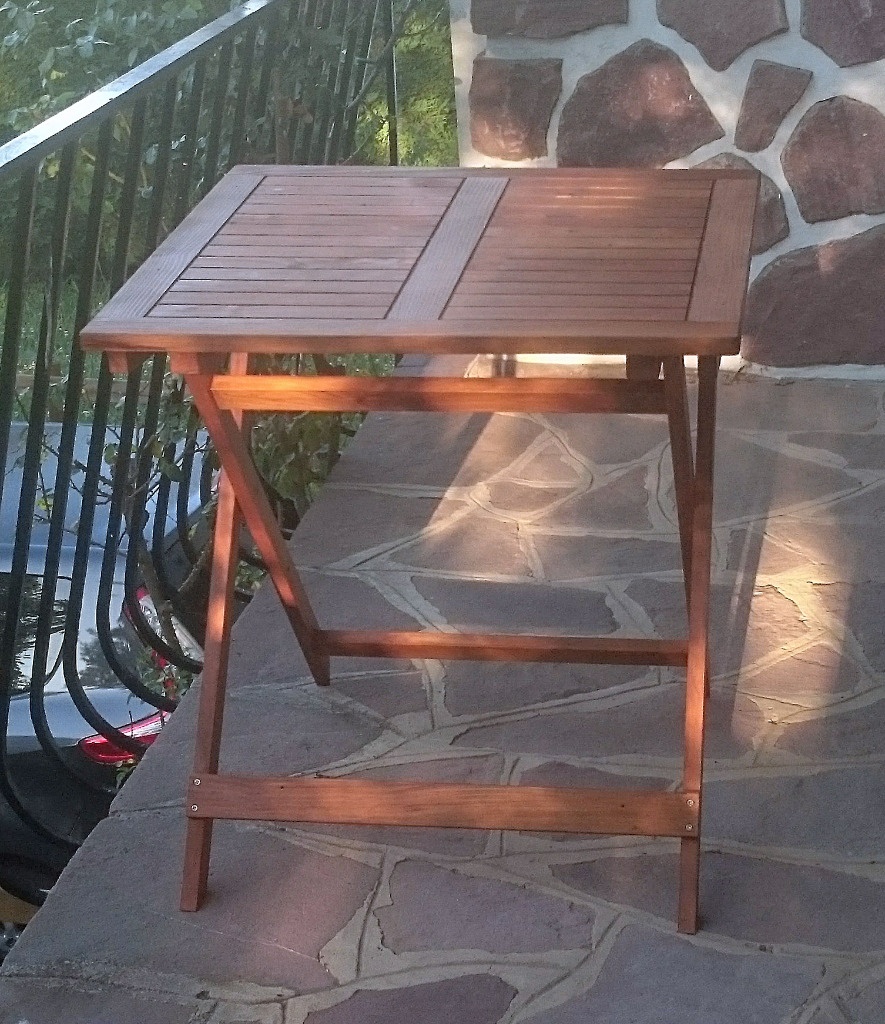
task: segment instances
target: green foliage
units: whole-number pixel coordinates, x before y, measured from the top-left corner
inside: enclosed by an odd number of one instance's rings
[[[143,61],[206,22],[226,12],[233,5],[227,0],[147,0],[141,4],[128,0],[92,0],[92,8],[80,0],[26,0],[18,3],[8,0],[0,6],[0,143],[22,132]]]
[[[457,166],[459,161],[448,0],[394,0],[393,12],[394,26],[400,30],[395,51],[397,98],[396,131],[399,164],[414,166]],[[385,164],[389,162],[390,142],[390,124],[386,76],[381,74],[376,79],[363,111],[363,138],[356,155],[350,162],[364,164]]]
[[[449,22],[449,8],[447,0],[420,0],[407,18],[396,48],[399,162],[406,165],[425,166],[458,166],[458,153],[453,71]]]

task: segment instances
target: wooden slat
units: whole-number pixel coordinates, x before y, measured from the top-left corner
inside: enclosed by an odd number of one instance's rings
[[[681,296],[687,298],[690,293],[690,280],[676,281],[660,281],[651,276],[645,281],[623,281],[619,275],[611,274],[611,280],[603,281],[578,278],[573,281],[564,281],[557,279],[536,282],[536,288],[530,288],[530,281],[483,281],[472,278],[461,282],[458,288],[458,300],[464,304],[469,297],[481,298],[487,303],[504,300],[511,296],[521,296],[529,292],[543,304],[556,305],[559,296],[588,296],[603,295],[608,297],[625,296]],[[176,287],[181,288],[181,281]]]
[[[684,641],[629,638],[608,638],[544,635],[519,635],[419,632],[387,632],[336,630],[322,630],[317,639],[329,656],[369,657],[452,660],[535,662],[586,664],[685,666],[688,647]]]
[[[388,320],[436,319],[442,312],[490,218],[507,184],[507,178],[465,179],[388,314]]]
[[[188,296],[180,301],[219,301],[214,296],[226,296],[232,301],[242,301],[236,297],[241,289],[251,296],[262,294],[262,302],[270,300],[266,296],[279,294],[288,297],[299,294],[330,294],[339,298],[350,295],[363,296],[367,299],[375,298],[392,298],[396,291],[391,286],[383,287],[384,280],[337,280],[319,281],[293,274],[287,279],[265,279],[251,280],[247,278],[235,279],[228,277],[223,279],[186,277],[180,278],[160,302],[166,302],[170,296],[180,295]]]
[[[641,239],[622,236],[617,228],[612,228],[611,234],[589,232],[572,241],[557,234],[555,238],[539,238],[516,245],[512,239],[509,245],[503,238],[490,240],[483,243],[483,255],[490,259],[497,259],[508,254],[510,259],[529,260],[537,258],[569,258],[573,255],[578,258],[589,252],[617,250],[621,259],[627,254],[631,258],[648,253],[647,258],[660,258],[662,253],[684,256],[697,251],[699,242],[694,239],[683,240],[671,238],[659,238]]]
[[[242,173],[227,176],[219,182],[188,216],[168,237],[161,246],[129,279],[97,315],[97,319],[136,319],[145,315],[156,301],[190,263],[194,256],[214,235],[229,216],[260,183],[263,175]]]
[[[185,304],[190,307],[199,306],[205,309],[204,315],[214,315],[210,307],[221,305],[300,306],[310,304],[324,310],[328,301],[328,308],[346,306],[358,306],[384,310],[393,293],[389,290],[369,291],[364,288],[359,292],[330,292],[323,294],[321,289],[300,288],[292,291],[271,291],[266,288],[242,291],[235,291],[229,288],[226,294],[219,289],[207,290],[182,289],[177,284],[164,297],[154,310],[162,316],[166,305]]]
[[[310,305],[298,304],[293,301],[286,305],[275,305],[255,302],[246,304],[219,304],[210,306],[180,303],[158,304],[148,316],[181,318],[215,318],[230,321],[249,317],[284,318],[291,320],[317,320],[323,318],[342,320],[349,318],[360,320],[372,318],[381,319],[387,308],[382,302],[353,306],[339,304],[327,305],[316,302]]]
[[[736,326],[740,323],[746,293],[750,263],[750,245],[759,186],[758,175],[746,179],[717,181],[714,186],[706,229],[699,258],[697,272],[688,317],[690,321],[719,320],[731,320]]]
[[[258,232],[263,237],[273,238],[278,237],[336,238],[345,232],[350,238],[359,237],[361,244],[379,244],[379,239],[384,239],[386,245],[390,245],[392,239],[416,239],[425,240],[436,221],[431,217],[414,224],[386,224],[374,221],[363,223],[357,218],[344,218],[335,232],[329,231],[327,222],[321,225],[318,221],[309,224],[300,219],[288,219],[281,216],[241,217],[230,220],[223,232],[223,237],[245,236],[254,237]]]
[[[383,257],[414,260],[421,252],[421,246],[399,246],[392,242],[382,246],[363,246],[357,243],[349,245],[340,242],[332,245],[316,245],[306,241],[302,244],[296,240],[289,244],[255,243],[232,244],[229,240],[221,240],[206,246],[201,255],[220,257],[224,256],[246,258],[253,256],[266,257],[303,257],[311,260],[318,259],[385,258]]]
[[[635,310],[644,308],[685,310],[688,302],[688,289],[675,295],[664,292],[653,292],[648,289],[643,293],[631,292],[619,294],[609,291],[602,293],[598,289],[595,293],[574,288],[570,291],[564,290],[551,294],[544,290],[523,289],[520,293],[508,292],[491,299],[488,294],[464,293],[459,290],[457,298],[452,300],[447,311],[451,315],[455,310],[468,313],[475,310],[487,311],[490,305],[494,305],[496,311],[508,316],[516,310],[530,309],[535,310],[548,308],[553,321],[557,319],[564,307],[573,312],[597,309],[601,305],[610,309],[622,308]]]
[[[605,306],[584,309],[560,308],[545,321],[548,327],[552,328],[559,323],[603,321],[611,323],[617,321],[634,322],[642,320],[657,321],[682,321],[683,317],[679,311],[657,305],[642,305],[637,303],[630,307]],[[479,325],[492,321],[517,325],[522,318],[530,318],[540,323],[544,311],[539,311],[527,297],[523,307],[508,310],[491,307],[483,307],[466,310],[454,306],[444,314],[446,322],[467,325],[466,329],[473,330]]]
[[[365,256],[358,259],[337,257],[277,256],[198,256],[187,270],[195,271],[216,269],[257,271],[270,270],[302,270],[305,275],[314,274],[331,281],[346,279],[353,280],[349,275],[358,270],[410,270],[415,260],[399,257],[379,256]]]
[[[536,218],[522,224],[512,223],[487,231],[485,241],[488,249],[514,247],[521,251],[539,247],[563,248],[567,249],[592,247],[598,244],[609,245],[616,242],[624,246],[664,248],[698,244],[703,231],[703,226],[649,226],[633,217],[614,218],[576,217],[570,225],[560,224],[553,227],[546,218]],[[542,236],[514,237],[522,226],[535,231],[549,227],[555,238]]]
[[[622,268],[605,263],[570,271],[530,270],[511,270],[505,276],[492,268],[484,270],[469,267],[459,285],[459,293],[475,290],[487,290],[508,287],[519,288],[526,283],[541,283],[547,287],[568,286],[574,284],[586,284],[615,285],[628,282],[648,283],[671,282],[690,288],[693,281],[694,271],[690,261],[683,261],[686,265],[684,269],[673,268],[667,269],[662,265],[646,269],[638,269],[628,261],[621,261]]]
[[[328,255],[327,249],[344,249],[343,255],[358,254],[374,255],[362,251],[380,249],[407,254],[423,249],[423,239],[419,234],[405,239],[397,239],[390,235],[372,236],[363,232],[355,236],[352,230],[345,226],[339,233],[318,233],[307,230],[303,232],[262,230],[260,240],[256,240],[254,229],[247,229],[241,232],[222,231],[216,237],[211,246],[207,246],[206,253],[220,246],[242,249],[255,249],[272,252],[278,248],[284,248],[297,254],[302,249],[320,256]]]
[[[261,376],[242,378],[221,375],[213,378],[212,390],[220,408],[254,411],[351,411],[366,412],[376,410],[409,411],[536,412],[621,412],[659,414],[665,411],[663,383],[599,379],[391,377]]]
[[[222,265],[197,266],[195,261],[187,271],[183,273],[176,283],[176,287],[181,287],[185,282],[192,281],[218,282],[227,281],[249,281],[255,283],[273,282],[307,283],[311,282],[328,284],[342,282],[346,287],[367,282],[400,282],[403,276],[394,269],[355,269],[349,266],[346,281],[341,282],[341,274],[335,270],[322,270],[315,268],[300,269],[296,268],[261,268],[238,266],[228,266],[222,260]]]
[[[568,252],[555,248],[530,250],[506,249],[481,249],[477,254],[476,265],[492,265],[505,270],[509,265],[528,269],[535,265],[545,265],[552,268],[573,269],[584,261],[606,261],[619,258],[624,263],[638,261],[652,261],[671,266],[673,260],[684,260],[693,265],[695,248],[636,248],[598,245],[594,247],[577,248]]]
[[[188,798],[189,818],[380,825],[522,830],[619,835],[684,836],[687,828],[697,829],[698,801],[692,794],[646,791],[363,780],[348,778],[306,778],[212,775],[200,778],[200,786],[190,786]]]
[[[333,272],[343,277],[342,271],[369,270],[399,270],[408,271],[414,263],[414,259],[399,257],[312,257],[244,255],[230,257],[208,256],[200,255],[190,265],[190,269],[220,268],[231,269],[298,269],[306,271]]]

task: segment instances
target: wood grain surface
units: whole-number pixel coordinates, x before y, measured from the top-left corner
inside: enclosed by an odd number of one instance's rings
[[[245,167],[228,175],[104,308],[82,334],[84,347],[126,352],[181,351],[454,352],[489,351],[714,354],[738,351],[757,178],[751,171],[569,170]]]
[[[223,775],[200,777],[200,785],[189,787],[189,817],[298,822],[501,829],[628,835],[684,836],[688,825],[694,832],[698,818],[698,801],[689,793],[548,787],[359,780],[347,778],[302,778]]]

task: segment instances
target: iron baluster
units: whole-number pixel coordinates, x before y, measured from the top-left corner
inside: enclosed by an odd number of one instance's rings
[[[7,292],[7,303],[2,352],[0,356],[0,456],[4,466],[8,457],[9,439],[15,399],[16,377],[22,328],[29,258],[30,254],[37,185],[37,169],[33,167],[23,173],[20,180],[18,204],[15,225],[14,251],[20,254],[20,258],[13,260]],[[0,475],[0,504],[2,504],[6,474]]]
[[[394,33],[393,0],[381,0],[384,19],[384,29],[387,41],[386,71],[386,95],[388,118],[388,161],[391,166],[396,166],[399,162],[398,92],[395,37]]]
[[[323,163],[328,141],[328,137],[333,114],[333,101],[337,94],[336,87],[341,73],[342,55],[348,0],[332,0],[327,28],[327,32],[334,34],[340,41],[335,53],[331,52],[331,45],[324,61],[323,72],[323,80],[317,114],[312,156],[312,162]]]
[[[348,0],[346,7],[341,52],[330,124],[327,133],[323,162],[327,164],[337,164],[339,156],[347,98],[352,88],[355,59],[355,51],[359,28],[359,14],[362,7],[361,0]]]
[[[294,59],[289,63],[299,71],[292,83],[293,98],[298,105],[296,124],[292,132],[291,145],[292,160],[296,163],[303,163],[305,139],[309,133],[310,105],[313,101],[310,91],[310,74],[307,66],[310,48],[306,33],[310,31],[310,25],[315,28],[318,9],[318,0],[301,0],[297,20],[298,28],[294,31],[291,44]]]
[[[254,113],[256,124],[256,140],[259,140],[259,148],[269,153],[273,132],[273,113],[268,112],[270,89],[273,66],[278,50],[279,33],[280,25],[279,10],[276,8],[265,29],[260,74],[256,95]]]
[[[217,181],[222,127],[226,110],[227,98],[230,80],[233,49],[233,41],[229,41],[221,49],[218,56],[214,86],[214,98],[204,168],[202,189],[204,195]]]
[[[368,57],[376,25],[380,17],[380,4],[383,0],[377,0],[374,4],[366,0],[362,0],[361,6],[362,20],[361,30],[356,48],[357,55],[354,60],[354,74],[349,93],[349,100],[345,103],[342,115],[343,128],[341,150],[345,159],[349,159],[356,146],[356,133],[359,110],[359,104],[354,102],[354,98],[362,95],[369,78],[370,61]]]
[[[171,159],[173,129],[178,97],[178,80],[174,77],[168,80],[164,88],[161,122],[158,134],[157,149],[154,163],[150,210],[145,234],[146,238],[145,256],[149,254],[159,243],[162,224],[163,211]]]
[[[252,29],[243,38],[237,47],[240,63],[237,81],[237,94],[232,127],[228,166],[233,166],[242,160],[245,138],[245,129],[248,103],[251,92],[251,85],[255,53],[257,29]]]
[[[191,191],[197,148],[197,140],[206,72],[206,58],[198,61],[194,67],[191,87],[186,115],[183,137],[182,157],[179,171],[178,188],[173,218],[173,223],[177,225],[184,217],[190,208]]]
[[[110,292],[115,292],[124,282],[127,276],[131,236],[139,174],[142,162],[142,150],[145,126],[147,100],[143,98],[137,101],[133,110],[123,185],[121,190],[118,223],[110,281]]]

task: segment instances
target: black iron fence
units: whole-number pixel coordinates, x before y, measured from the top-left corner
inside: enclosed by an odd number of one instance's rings
[[[251,0],[0,148],[0,461],[0,824],[0,883],[33,900],[35,891],[13,870],[32,855],[50,878],[105,810],[115,783],[110,765],[125,752],[138,757],[159,718],[174,710],[183,679],[200,669],[199,640],[214,468],[197,423],[162,357],[124,378],[113,378],[104,362],[84,355],[76,341],[80,328],[231,165],[240,162],[335,163],[358,158],[367,102],[385,105],[387,159],[396,163],[395,23],[390,0]],[[75,706],[81,729],[71,723],[61,702]],[[71,802],[71,779],[81,795]],[[82,731],[96,733],[84,746]]]

